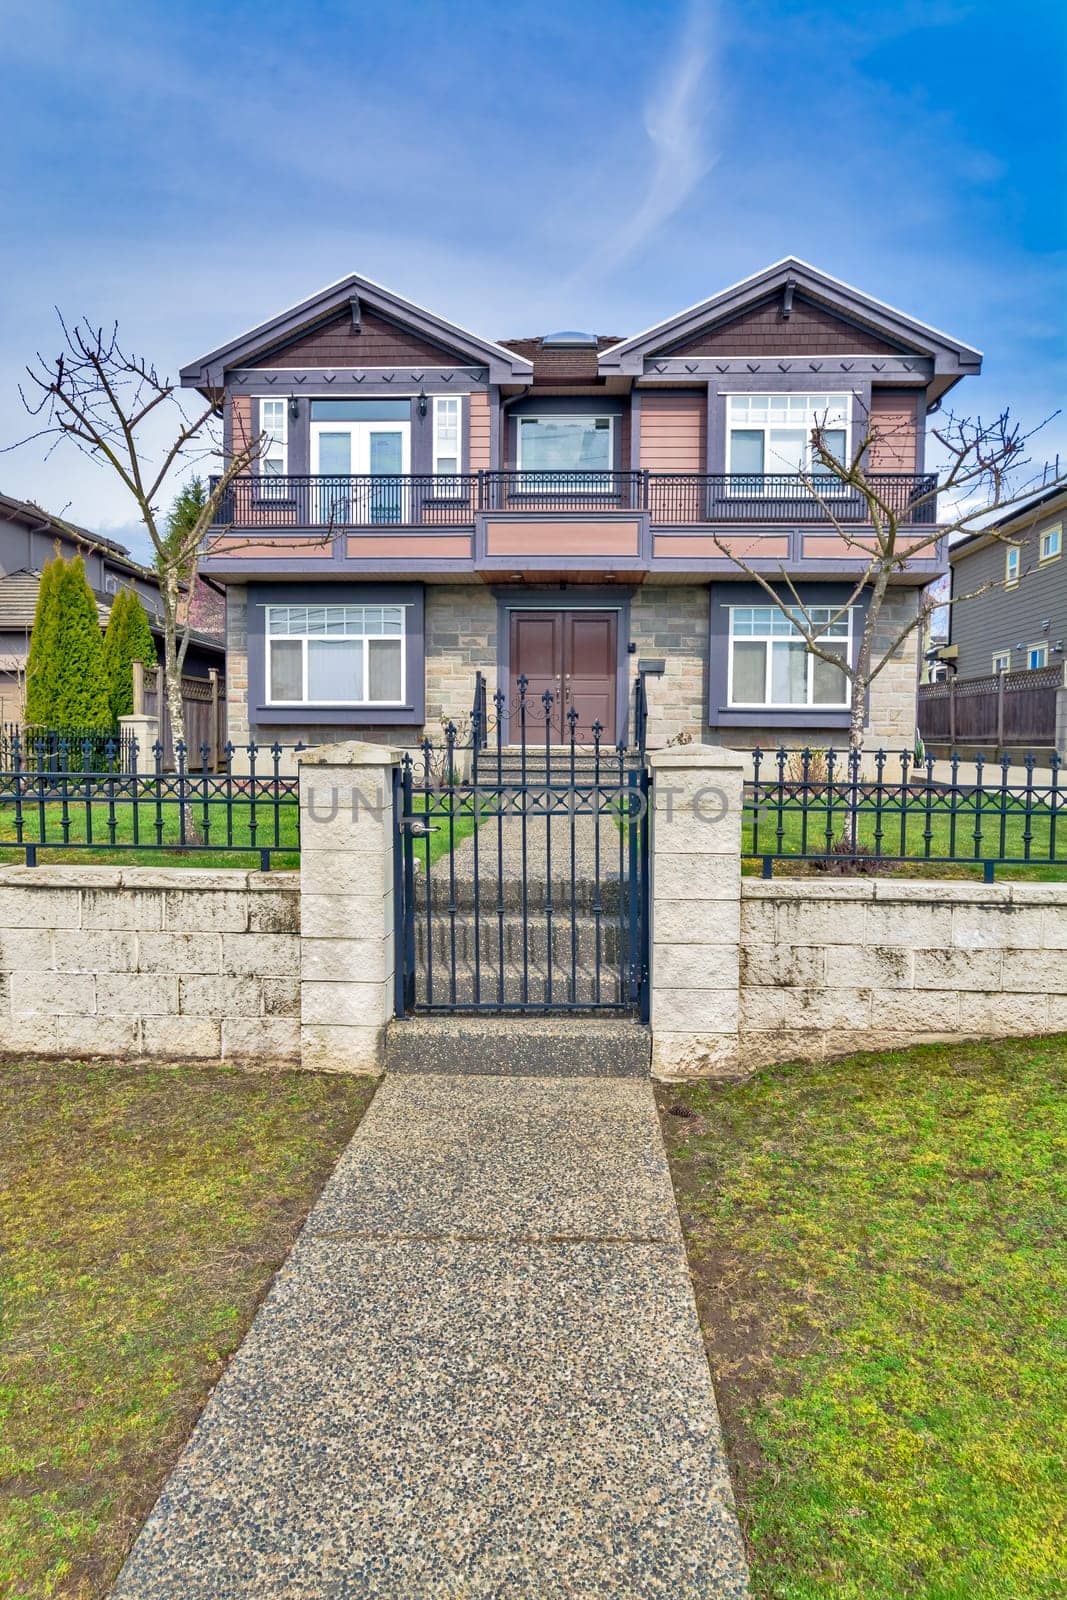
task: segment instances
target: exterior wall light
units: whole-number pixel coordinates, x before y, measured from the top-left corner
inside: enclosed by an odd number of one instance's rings
[[[288,409],[290,420],[296,422],[299,416],[299,402],[295,396],[290,396],[288,402]]]
[[[418,415],[423,419],[427,414],[428,404],[426,395],[424,391],[420,391],[418,398]]]

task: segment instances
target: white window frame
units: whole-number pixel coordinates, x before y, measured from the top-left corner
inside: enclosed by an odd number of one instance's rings
[[[1047,641],[1042,641],[1027,647],[1027,665],[1029,670],[1037,670],[1047,665],[1049,647]],[[1035,655],[1041,658],[1034,661]]]
[[[351,708],[397,707],[407,705],[408,625],[407,612],[410,602],[356,602],[361,607],[381,605],[401,610],[401,630],[399,634],[343,634],[322,632],[271,634],[271,612],[290,609],[305,602],[293,601],[264,606],[264,704],[273,707],[307,708],[312,707]],[[400,645],[401,677],[399,698],[386,700],[311,700],[308,695],[308,642],[319,640],[335,641],[340,638],[363,639],[363,684],[370,686],[370,640],[378,639],[398,640]],[[302,694],[299,700],[274,699],[271,695],[272,671],[272,650],[275,642],[290,643],[296,641],[302,644],[301,686]],[[330,602],[319,602],[318,605],[330,606]]]
[[[280,434],[270,433],[270,445],[265,448],[259,460],[260,479],[269,482],[272,477],[286,476],[288,472],[288,401],[275,396],[259,398],[259,432],[262,436],[266,431],[264,409],[268,407],[280,407],[281,421]],[[278,461],[280,465],[278,473],[272,473],[264,470],[270,461]]]
[[[780,643],[792,638],[802,640],[802,636],[795,626],[792,634],[754,634],[734,635],[734,613],[741,610],[766,609],[777,612],[779,607],[756,605],[729,607],[727,663],[727,707],[731,710],[772,710],[826,713],[848,710],[850,703],[850,680],[842,673],[842,700],[838,702],[815,702],[813,698],[814,662],[818,659],[810,649],[806,651],[806,699],[802,701],[775,702],[769,698],[772,675],[772,652],[768,648],[765,655],[765,692],[769,697],[761,701],[735,701],[733,691],[734,659],[734,644],[738,641],[768,644]],[[837,636],[828,642],[845,644],[844,659],[852,665],[856,607],[848,607],[844,614],[848,627],[848,634]],[[807,608],[810,615],[819,612],[836,613],[839,608],[832,606],[812,606]]]
[[[1062,553],[1062,524],[1054,524],[1042,530],[1039,535],[1039,560],[1041,564],[1046,564],[1059,558]],[[1045,548],[1054,540],[1054,548]]]
[[[834,430],[845,432],[843,460],[851,460],[852,420],[852,395],[847,389],[821,393],[784,391],[725,391],[726,473],[731,479],[735,474],[732,459],[733,431],[762,432],[764,436],[763,474],[736,473],[745,483],[737,485],[729,484],[729,493],[746,495],[760,494],[781,497],[781,490],[765,484],[768,478],[794,476],[785,465],[773,462],[770,435],[772,429],[794,426],[790,421],[770,421],[769,410],[775,400],[804,398],[807,402],[803,425],[807,436],[804,471],[810,476],[814,471],[810,454],[810,435],[819,418],[830,411],[841,418],[840,428],[835,420]],[[734,401],[768,400],[768,416],[765,422],[749,420],[734,422],[732,414]],[[850,494],[852,490],[828,473],[819,472],[818,477],[829,481],[819,483],[819,493]],[[760,488],[748,487],[758,476],[766,480]],[[830,404],[840,401],[839,407]]]
[[[994,652],[992,658],[992,671],[996,675],[1002,672],[1007,672],[1011,670],[1011,654],[1010,650],[999,651]]]
[[[1005,588],[1015,588],[1020,581],[1021,559],[1021,551],[1018,545],[1007,546],[1005,553]]]
[[[462,489],[461,477],[463,469],[463,395],[441,395],[432,397],[432,470],[434,478],[433,492],[434,496],[454,496],[460,494]],[[445,406],[456,405],[456,437],[454,453],[456,464],[454,485],[445,481],[454,474],[443,473],[438,462],[444,452],[441,446],[441,420]]]
[[[544,414],[523,415],[517,418],[516,437],[516,469],[519,474],[535,479],[555,472],[576,480],[557,492],[547,485],[543,492],[547,493],[559,492],[569,494],[604,494],[612,491],[615,456],[615,431],[616,417],[609,413],[551,413]],[[581,468],[565,469],[524,469],[522,462],[523,423],[608,422],[609,466],[601,472],[596,469]],[[520,491],[538,493],[536,488],[527,488],[520,479]],[[587,483],[577,482],[581,473],[593,480]]]

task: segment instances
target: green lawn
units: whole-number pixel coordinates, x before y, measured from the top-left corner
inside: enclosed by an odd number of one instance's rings
[[[234,1350],[313,1200],[371,1097],[370,1080],[303,1073],[255,1074],[215,1067],[143,1069],[104,1065],[0,1063],[0,1425],[0,1595],[19,1600],[102,1598],[229,1354]]]
[[[1060,881],[1067,878],[1067,809],[1058,801],[1056,810],[1035,800],[1031,804],[986,793],[980,803],[959,794],[954,804],[949,797],[910,795],[905,806],[892,799],[891,785],[880,797],[874,785],[865,785],[857,809],[856,839],[861,852],[911,858],[903,867],[890,862],[876,868],[882,872],[921,870],[927,876],[973,876],[981,873],[981,857],[1003,855],[1017,859],[1009,865],[996,867],[996,877]],[[757,818],[749,795],[742,830],[744,857],[758,859],[762,852],[790,857],[806,852],[830,852],[845,835],[849,814],[848,784],[836,784],[831,797],[817,792],[807,796],[787,789],[780,797],[772,784],[765,785]],[[792,870],[788,860],[775,865],[775,873]],[[1028,855],[1040,864],[1022,866]],[[970,865],[952,858],[975,858]]]
[[[1052,1600],[1067,1593],[1067,1249],[1067,1036],[1035,1041],[934,1047],[763,1071],[745,1085],[698,1084],[658,1091],[664,1128],[759,1600]]]
[[[251,868],[259,866],[259,849],[271,848],[271,868],[298,868],[299,817],[296,800],[283,800],[276,806],[265,800],[255,804],[235,799],[227,820],[226,808],[217,804],[192,805],[192,814],[206,848],[176,852],[157,845],[179,845],[181,838],[179,805],[173,801],[117,801],[112,805],[102,798],[87,805],[73,800],[65,810],[60,802],[46,804],[43,826],[38,808],[28,805],[23,810],[23,841],[32,843],[49,842],[38,850],[38,863],[79,861],[107,865],[229,866]],[[0,863],[25,860],[23,850],[3,849],[3,843],[17,840],[14,804],[9,799],[0,803]],[[121,845],[132,845],[136,838],[140,847],[122,850]],[[65,840],[79,848],[62,849]]]

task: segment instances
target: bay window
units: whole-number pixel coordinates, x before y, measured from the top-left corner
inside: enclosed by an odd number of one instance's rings
[[[575,474],[575,481],[566,485],[568,492],[605,492],[611,488],[610,474],[614,464],[614,420],[612,416],[549,415],[542,417],[521,416],[518,420],[517,466],[522,476],[522,487],[532,490],[559,488],[559,474]]]
[[[810,651],[794,621],[774,605],[730,606],[730,635],[728,701],[729,707],[821,707],[841,709],[849,704],[849,684],[845,672]],[[845,662],[851,659],[853,610],[827,606],[809,606],[806,617],[821,646]]]
[[[811,441],[813,429],[820,427],[826,448],[840,461],[848,460],[849,398],[846,394],[734,394],[728,397],[727,471],[735,480],[730,489],[746,493],[780,493],[782,488],[766,481],[777,476],[811,475],[816,470]],[[846,488],[824,469],[815,477],[820,491],[829,487]]]
[[[266,671],[267,697],[269,704],[364,705],[391,705],[405,701],[405,606],[397,604],[377,605],[322,604],[318,605],[270,605],[266,607]]]

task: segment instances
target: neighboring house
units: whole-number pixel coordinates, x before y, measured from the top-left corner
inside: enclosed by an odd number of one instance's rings
[[[141,597],[157,640],[162,638],[162,607],[155,572],[134,560],[123,545],[53,516],[36,505],[0,494],[0,721],[17,722],[22,716],[25,668],[43,566],[59,552],[68,560],[80,553],[85,563],[87,579],[96,599],[102,628],[106,626],[112,601],[122,588],[132,588]],[[199,627],[191,634],[184,675],[206,679],[210,668],[223,672],[224,646],[220,634]],[[200,602],[201,613],[194,611],[194,620],[210,614],[211,600]]]
[[[962,377],[980,371],[980,353],[797,260],[787,259],[630,338],[567,332],[495,342],[462,329],[354,274],[189,365],[181,380],[222,403],[227,444],[265,434],[266,447],[254,470],[236,481],[204,553],[203,571],[227,586],[230,737],[310,742],[352,736],[401,743],[469,716],[478,671],[515,706],[520,674],[534,696],[555,695],[557,739],[573,707],[583,741],[598,720],[610,742],[632,739],[635,679],[647,674],[650,744],[679,736],[738,745],[843,738],[848,723],[846,678],[808,654],[784,617],[714,542],[719,533],[776,585],[786,573],[811,605],[839,606],[864,566],[801,484],[816,416],[825,419],[846,454],[871,414],[880,433],[868,463],[904,510],[931,482],[924,472],[925,416]],[[919,648],[914,633],[869,694],[870,734],[885,745],[912,744]],[[941,547],[930,547],[895,580],[884,614],[883,645],[913,613],[920,590],[946,568]],[[839,650],[857,650],[863,598],[839,626]],[[835,487],[838,515],[862,527],[863,500]],[[914,513],[921,533],[936,524],[930,502]]]
[[[1067,561],[1063,560],[1067,518],[1067,490],[1062,484],[1039,492],[988,526],[953,545],[950,554],[954,602],[950,612],[950,643],[943,655],[952,663],[959,678],[983,677],[995,672],[1037,668],[1062,662],[1067,644]]]

